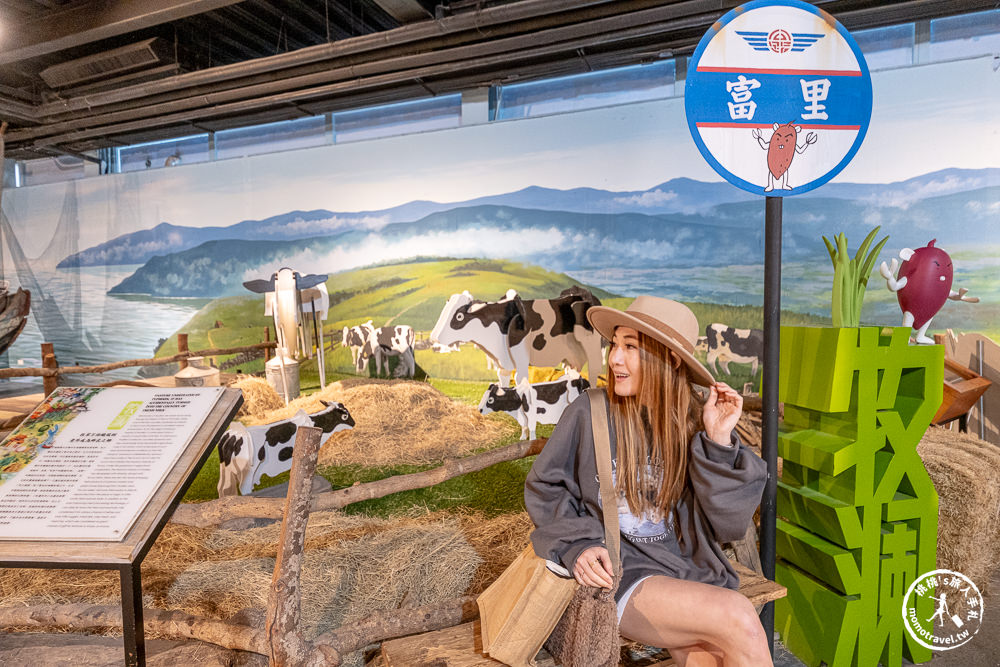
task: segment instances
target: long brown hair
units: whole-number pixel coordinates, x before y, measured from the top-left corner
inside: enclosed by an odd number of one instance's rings
[[[688,483],[688,446],[700,422],[696,412],[696,402],[692,395],[686,365],[663,344],[642,332],[638,332],[640,367],[637,395],[622,397],[615,393],[614,373],[609,368],[607,389],[616,438],[616,490],[624,495],[631,512],[638,516],[645,514],[654,520],[664,517],[677,502]]]

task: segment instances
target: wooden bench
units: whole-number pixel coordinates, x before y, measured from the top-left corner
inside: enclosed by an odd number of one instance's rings
[[[370,667],[494,667],[505,664],[483,655],[479,620],[428,633],[383,642],[381,654]],[[733,551],[733,565],[740,577],[740,592],[750,600],[759,611],[763,605],[785,596],[786,588],[762,576],[756,545],[756,529],[751,525],[743,539],[730,544]],[[664,667],[675,664],[666,651],[640,652],[630,651],[625,647],[622,664],[628,667]],[[543,649],[536,659],[537,667],[556,667],[552,658]]]

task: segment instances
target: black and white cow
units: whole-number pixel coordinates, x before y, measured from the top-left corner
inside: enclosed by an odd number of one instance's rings
[[[371,331],[359,357],[359,365],[362,370],[370,357],[375,357],[375,369],[377,374],[389,375],[389,357],[398,356],[402,365],[402,377],[413,377],[415,370],[414,346],[415,340],[414,330],[408,325],[383,326]]]
[[[727,375],[731,374],[728,364],[732,362],[752,365],[751,374],[755,378],[763,352],[763,331],[759,329],[736,329],[720,323],[713,323],[706,327],[707,352],[706,359],[708,368],[718,375],[718,367]]]
[[[589,387],[589,382],[572,369],[562,377],[554,381],[533,384],[524,379],[516,387],[502,387],[497,384],[491,384],[485,393],[479,406],[480,413],[485,414],[492,412],[506,412],[516,419],[522,428],[521,439],[535,439],[537,424],[556,424],[566,407]]]
[[[264,474],[275,476],[290,469],[295,437],[299,426],[315,426],[322,430],[321,447],[334,432],[353,428],[355,424],[347,409],[341,403],[324,401],[325,409],[310,415],[301,410],[288,419],[265,425],[247,427],[237,422],[231,425],[219,442],[220,471],[218,490],[220,497],[238,494],[249,495]]]
[[[364,361],[361,357],[361,353],[364,348],[371,333],[375,330],[371,318],[367,322],[357,325],[351,327],[345,326],[343,331],[342,340],[342,346],[350,348],[352,359],[356,372],[361,373],[364,369]]]
[[[431,341],[447,345],[460,342],[473,342],[491,357],[501,369],[514,370],[516,384],[527,377],[529,365],[553,367],[563,362],[579,372],[588,363],[588,374],[596,377],[602,367],[601,338],[586,319],[586,310],[601,303],[588,290],[575,286],[564,291],[555,299],[524,300],[511,290],[500,302],[475,301],[468,291],[453,295],[448,301],[431,334]]]

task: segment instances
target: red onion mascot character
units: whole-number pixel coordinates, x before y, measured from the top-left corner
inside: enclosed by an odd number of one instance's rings
[[[916,344],[934,344],[933,340],[925,335],[931,320],[948,299],[976,303],[980,300],[975,297],[966,297],[967,289],[961,287],[958,292],[951,290],[953,279],[953,267],[951,258],[944,250],[934,247],[936,238],[926,246],[915,250],[903,248],[899,254],[902,264],[893,258],[890,266],[883,261],[880,266],[880,273],[886,279],[888,289],[896,293],[899,304],[904,316],[902,326],[910,327],[917,330],[915,340]]]

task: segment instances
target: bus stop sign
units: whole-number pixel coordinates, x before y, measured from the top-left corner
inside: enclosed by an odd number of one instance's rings
[[[872,81],[862,53],[848,31],[827,12],[799,0],[755,0],[729,11],[702,37],[689,65],[685,89],[685,109],[690,133],[703,156],[722,177],[739,188],[759,195],[784,196],[799,194],[821,186],[842,170],[857,152],[867,131],[872,111]]]

